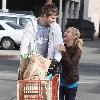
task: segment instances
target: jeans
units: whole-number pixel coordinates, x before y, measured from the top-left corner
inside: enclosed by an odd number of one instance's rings
[[[60,86],[59,96],[59,100],[75,100],[77,89],[77,87],[73,88],[75,89],[70,89],[63,86]]]

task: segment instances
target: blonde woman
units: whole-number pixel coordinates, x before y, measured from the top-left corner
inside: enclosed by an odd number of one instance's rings
[[[80,34],[79,30],[73,27],[69,27],[64,34],[64,42],[65,46],[61,45],[59,45],[59,49],[62,53],[62,60],[61,58],[62,68],[63,66],[62,71],[60,83],[60,90],[59,94],[60,92],[59,98],[60,96],[60,100],[75,100],[77,89],[79,83],[78,82],[79,80],[78,65],[82,52],[82,48],[83,42],[81,38],[80,40]]]

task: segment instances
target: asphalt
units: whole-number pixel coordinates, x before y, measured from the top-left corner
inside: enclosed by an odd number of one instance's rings
[[[100,65],[100,39],[95,38],[94,41],[87,40],[85,41],[84,42],[83,52],[82,57],[80,61],[80,66],[84,67],[82,69],[81,67],[80,74],[80,81],[79,81],[80,83],[78,89],[76,100],[100,100],[100,90],[99,88],[100,82],[99,78],[100,80],[100,71],[99,73],[100,67],[99,69]],[[87,70],[84,70],[85,69]]]

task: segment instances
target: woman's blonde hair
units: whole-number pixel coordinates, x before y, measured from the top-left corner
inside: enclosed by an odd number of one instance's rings
[[[67,30],[67,31],[71,31],[74,39],[74,44],[78,46],[82,51],[83,49],[82,50],[83,45],[83,41],[82,38],[80,38],[81,35],[79,30],[77,28],[73,27],[69,27]]]

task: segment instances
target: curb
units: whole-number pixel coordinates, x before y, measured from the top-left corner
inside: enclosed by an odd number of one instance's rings
[[[0,55],[0,60],[19,60],[21,58],[17,55]]]

